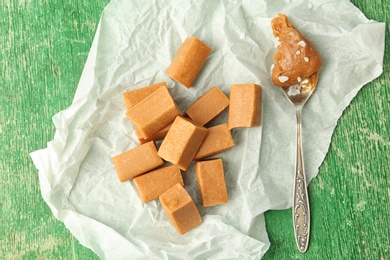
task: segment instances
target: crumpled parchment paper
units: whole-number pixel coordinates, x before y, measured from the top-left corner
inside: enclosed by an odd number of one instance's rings
[[[39,172],[39,178],[43,197],[57,218],[65,224],[79,241],[104,259],[201,259],[214,258],[255,259],[263,256],[269,246],[263,214],[268,209],[287,209],[291,204],[295,155],[295,116],[292,108],[278,87],[272,86],[270,71],[276,49],[270,25],[271,19],[281,12],[288,16],[296,28],[314,43],[324,60],[317,88],[303,110],[303,142],[307,179],[311,180],[316,174],[327,152],[337,120],[361,87],[381,74],[384,49],[384,24],[369,20],[350,1],[275,1],[255,0],[209,1],[205,0],[155,1],[116,0],[111,2],[104,11],[72,105],[54,116],[53,121],[57,130],[53,141],[49,142],[47,148],[30,154]],[[231,150],[217,156],[223,158],[230,204],[206,208],[201,206],[193,165],[183,174],[185,187],[197,204],[204,222],[201,226],[182,236],[177,233],[166,218],[158,200],[142,205],[131,182],[120,183],[110,158],[138,145],[133,127],[126,117],[121,96],[122,92],[160,82],[166,81],[182,112],[194,101],[213,86],[219,86],[228,96],[230,84],[255,83],[263,86],[263,118],[261,127],[250,129],[236,129],[232,131],[236,146]],[[184,39],[192,34],[213,48],[193,87],[188,89],[168,78],[164,73]],[[213,124],[227,122],[226,111]]]

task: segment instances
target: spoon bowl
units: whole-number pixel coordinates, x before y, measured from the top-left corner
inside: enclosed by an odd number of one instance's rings
[[[297,127],[296,136],[296,158],[294,178],[293,205],[292,204],[293,216],[293,222],[295,238],[298,249],[302,252],[306,251],[308,247],[310,231],[310,211],[306,180],[304,166],[302,143],[302,136],[301,132],[302,124],[302,109],[304,105],[316,88],[318,77],[318,71],[308,78],[301,81],[298,85],[294,85],[289,87],[283,87],[282,90],[286,97],[294,107],[296,112],[296,123]]]
[[[294,85],[289,87],[282,87],[283,92],[286,97],[295,108],[302,109],[302,108],[305,103],[309,98],[314,91],[316,87],[318,78],[318,71],[311,76],[301,81],[298,85]]]

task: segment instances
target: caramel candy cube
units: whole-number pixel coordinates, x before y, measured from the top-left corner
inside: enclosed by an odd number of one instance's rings
[[[198,160],[207,157],[220,153],[234,147],[235,144],[230,131],[226,123],[222,124],[212,127],[208,128],[208,131],[202,143],[194,157],[194,160]]]
[[[174,80],[184,85],[185,87],[190,88],[192,84],[206,60],[208,56],[212,49],[201,41],[195,37],[188,37],[184,42],[174,57],[171,63],[166,72],[167,75]]]
[[[262,90],[261,86],[254,84],[239,84],[235,85],[232,85],[230,89],[230,103],[228,119],[228,123],[229,129],[235,128],[239,128],[252,127],[260,126],[261,121],[262,101]]]
[[[134,106],[144,99],[159,88],[163,86],[167,87],[166,86],[166,82],[161,82],[152,85],[141,88],[134,90],[122,93],[122,99],[123,99],[126,110],[128,111]]]
[[[152,141],[136,147],[112,158],[115,167],[120,181],[123,182],[134,178],[144,173],[154,169],[164,164],[163,160],[157,155],[157,149],[154,142]]]
[[[224,170],[223,166],[222,159],[212,159],[214,160],[198,161],[196,164],[196,174],[201,197],[202,203],[204,207],[214,206],[220,204],[224,204],[228,203],[228,198],[226,185],[224,175]]]
[[[202,223],[202,220],[198,210],[191,197],[190,196],[181,184],[178,183],[168,190],[159,197],[161,203],[168,218],[173,225],[180,234],[184,234],[198,226]]]
[[[163,139],[166,135],[172,124],[169,124],[158,132],[147,138],[143,138],[138,129],[135,129],[135,132],[140,143],[141,144],[154,140],[152,141],[158,141]]]
[[[183,187],[184,185],[180,169],[176,165],[171,165],[166,167],[160,168],[144,174],[133,179],[133,181],[137,189],[142,202],[144,203],[148,202],[157,198],[166,191],[172,187],[177,183],[180,183]]]
[[[179,169],[185,170],[187,169],[201,144],[207,133],[207,129],[200,125],[188,119],[178,116],[173,123],[162,143],[158,151],[158,155],[165,160],[173,164],[178,165]]]
[[[186,115],[194,121],[202,125],[204,125],[213,119],[229,106],[229,100],[223,92],[217,87],[214,87],[206,93],[190,106],[185,113]]]
[[[166,86],[164,86],[159,88],[137,104],[127,112],[127,116],[138,129],[141,136],[146,139],[159,131],[165,127],[169,124],[172,123],[176,116],[181,115],[181,113],[175,102],[171,96]]]

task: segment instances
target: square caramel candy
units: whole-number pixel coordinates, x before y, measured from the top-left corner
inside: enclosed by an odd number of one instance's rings
[[[230,89],[230,103],[228,119],[228,123],[229,129],[236,128],[242,128],[255,127],[260,126],[261,122],[262,102],[262,90],[261,86],[254,84],[239,84],[235,85],[232,85]]]
[[[202,221],[201,217],[197,208],[190,196],[181,184],[177,183],[177,184],[168,190],[159,197],[161,203],[166,215],[179,234],[184,234],[200,225]]]
[[[235,146],[235,144],[230,131],[226,123],[222,124],[212,127],[208,128],[207,134],[197,152],[195,155],[193,160],[197,160],[211,156],[225,151]]]
[[[181,113],[175,102],[171,96],[166,86],[162,86],[156,90],[129,110],[126,115],[136,127],[139,133],[142,137],[146,139],[150,137],[161,130],[169,124],[179,115],[181,115]]]
[[[196,173],[198,184],[203,206],[206,207],[229,203],[228,202],[228,198],[226,185],[224,175],[224,170],[223,166],[222,159],[211,159],[213,160],[200,161],[196,162]]]
[[[161,82],[155,84],[137,89],[122,93],[122,99],[123,99],[126,110],[127,111],[128,111],[134,106],[144,99],[159,88],[163,86],[167,87],[166,86],[166,82]]]
[[[202,125],[206,124],[212,120],[229,106],[229,100],[223,92],[216,86],[212,88],[196,101],[186,110],[185,114],[194,121]]]
[[[157,149],[154,142],[152,141],[136,147],[112,158],[112,160],[114,165],[120,181],[123,182],[134,178],[142,174],[152,170],[164,164],[163,160],[157,155]]]
[[[160,168],[144,174],[133,179],[133,183],[134,183],[136,187],[142,202],[144,203],[148,202],[157,198],[166,191],[172,187],[179,182],[183,187],[184,185],[180,169],[175,165],[171,165],[169,166]]]
[[[184,42],[174,57],[171,63],[166,72],[169,77],[185,86],[185,87],[190,88],[192,84],[205,62],[208,56],[212,49],[207,45],[195,37],[188,37]]]
[[[190,164],[207,133],[207,129],[200,125],[188,119],[178,116],[175,120],[171,126],[158,151],[158,155],[165,160],[173,164],[178,165],[179,169],[186,170]]]

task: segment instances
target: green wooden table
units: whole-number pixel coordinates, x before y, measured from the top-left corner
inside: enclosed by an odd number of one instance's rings
[[[109,0],[50,1],[0,0],[1,56],[1,79],[0,134],[1,138],[0,199],[0,237],[1,259],[97,259],[96,255],[78,242],[60,221],[56,220],[41,197],[37,172],[29,156],[29,152],[46,147],[47,142],[53,139],[55,129],[51,121],[51,117],[71,104],[102,11]],[[272,244],[264,259],[390,259],[390,152],[389,118],[390,80],[390,46],[389,42],[390,30],[387,23],[386,30],[386,48],[384,62],[384,72],[380,77],[364,87],[343,114],[334,133],[330,149],[318,175],[309,186],[312,214],[311,244],[307,253],[301,254],[296,249],[292,231],[291,210],[266,212],[267,229]],[[388,0],[352,0],[368,18],[388,23],[390,7]]]

